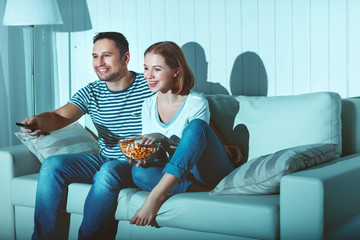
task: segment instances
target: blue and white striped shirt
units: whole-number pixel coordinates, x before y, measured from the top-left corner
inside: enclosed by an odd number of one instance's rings
[[[121,91],[113,91],[109,90],[105,82],[98,80],[89,84],[85,87],[81,89],[70,99],[70,103],[72,103],[79,107],[83,112],[89,114],[98,132],[98,140],[100,147],[100,154],[105,157],[128,161],[122,153],[119,147],[119,140],[123,138],[128,138],[141,135],[142,130],[141,121],[141,112],[143,101],[153,94],[149,89],[148,85],[143,75],[136,73],[133,81],[127,88]]]

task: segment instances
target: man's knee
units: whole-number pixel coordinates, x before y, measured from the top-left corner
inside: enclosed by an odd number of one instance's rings
[[[145,180],[145,176],[146,176],[144,169],[145,168],[139,167],[134,166],[132,169],[131,173],[132,177],[133,180],[135,184],[139,186],[139,182],[140,183]]]
[[[124,162],[113,160],[115,161],[108,162],[101,167],[99,171],[95,174],[94,179],[94,184],[98,185],[102,185],[106,187],[111,191],[113,191],[120,190],[123,186],[125,184],[129,182],[129,178],[131,178],[131,173],[130,175],[131,169],[130,164],[126,163],[128,162]]]
[[[65,162],[65,156],[63,155],[54,155],[45,159],[42,164],[40,172],[41,175],[48,174],[54,174],[54,172],[56,172],[62,169],[63,169]]]

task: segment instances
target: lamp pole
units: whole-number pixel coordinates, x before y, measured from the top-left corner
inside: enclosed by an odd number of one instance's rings
[[[31,85],[32,103],[32,115],[34,116],[36,113],[36,97],[35,80],[35,73],[34,75],[35,69],[35,49],[34,30],[34,25],[29,25],[31,38]]]

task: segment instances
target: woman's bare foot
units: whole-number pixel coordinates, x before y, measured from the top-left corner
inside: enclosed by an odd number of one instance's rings
[[[157,196],[151,192],[147,198],[146,199],[144,203],[141,207],[135,214],[130,221],[130,224],[135,224],[138,226],[142,226],[151,225],[155,219],[158,212],[161,206],[164,202],[166,200],[166,196]]]
[[[172,188],[178,183],[177,177],[167,173],[165,173],[159,182],[150,193],[141,207],[135,214],[131,220],[130,219],[130,224],[135,224],[139,226],[151,225],[155,219],[158,212],[161,206],[167,198],[167,195]]]

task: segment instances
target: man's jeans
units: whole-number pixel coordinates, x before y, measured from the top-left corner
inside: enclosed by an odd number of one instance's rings
[[[215,187],[220,180],[231,172],[234,168],[217,136],[208,124],[204,120],[196,119],[190,122],[184,130],[180,141],[174,154],[168,163],[161,160],[155,160],[153,164],[148,167],[141,167],[137,168],[135,164],[132,169],[132,176],[135,184],[145,191],[151,191],[161,179],[164,172],[176,176],[180,181],[169,193],[185,192],[190,185],[194,182],[193,178],[199,183],[203,183],[208,186]]]
[[[114,217],[118,194],[121,189],[134,186],[131,176],[131,165],[126,161],[113,160],[99,156],[88,154],[66,154],[49,157],[44,161],[40,170],[36,196],[35,213],[35,227],[32,239],[56,239],[55,235],[58,217],[61,213],[65,211],[67,197],[68,185],[74,182],[81,183],[88,183],[93,184],[87,197],[85,203],[82,223],[79,232],[79,239],[97,239],[102,226],[104,222]]]

